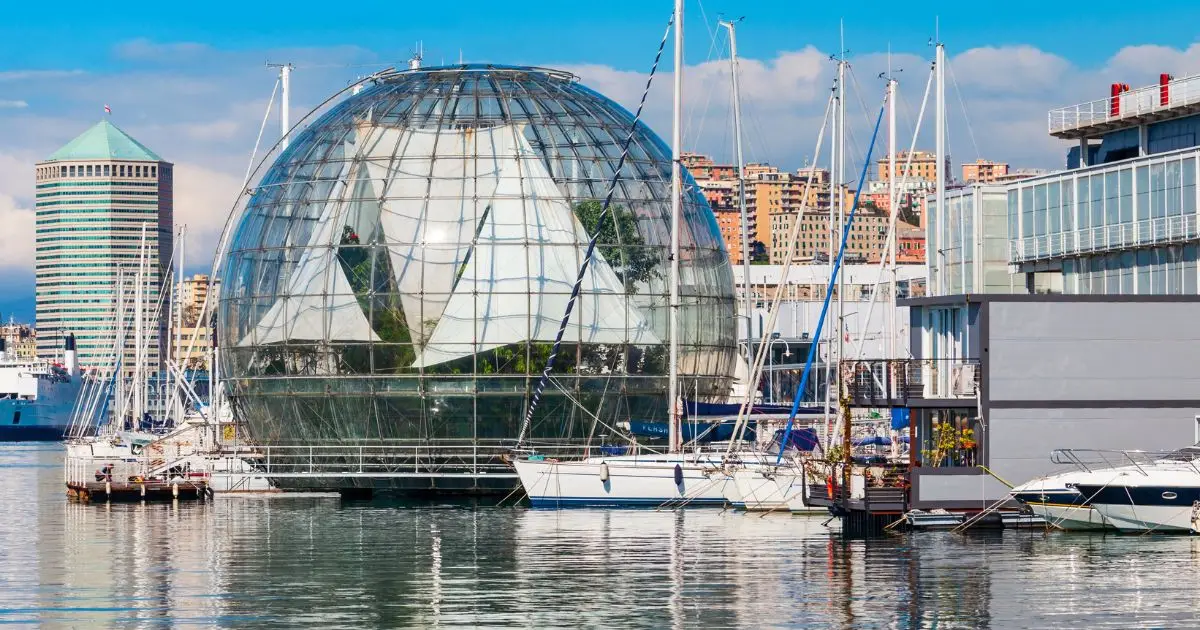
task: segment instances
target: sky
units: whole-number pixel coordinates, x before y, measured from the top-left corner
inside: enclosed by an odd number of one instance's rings
[[[203,3],[102,3],[59,0],[52,15],[37,3],[10,3],[0,24],[0,226],[0,318],[33,319],[33,167],[40,160],[100,119],[106,104],[113,109],[111,120],[176,166],[176,222],[189,225],[189,272],[207,271],[221,229],[236,200],[275,79],[266,62],[293,62],[293,121],[358,77],[405,61],[421,41],[427,65],[464,61],[547,66],[573,71],[584,83],[633,110],[669,16],[672,2],[643,0],[505,3],[459,0],[452,4],[373,1],[260,3],[213,0]],[[891,66],[900,82],[898,137],[901,148],[909,146],[927,78],[934,34],[947,46],[947,133],[954,164],[982,157],[1007,161],[1017,167],[1058,168],[1069,146],[1045,134],[1048,109],[1103,98],[1111,81],[1148,86],[1164,71],[1180,76],[1200,73],[1200,40],[1191,25],[1200,23],[1200,3],[1160,1],[1134,12],[1126,1],[1092,0],[1084,10],[1064,10],[1025,0],[1002,3],[924,2],[897,11],[897,3],[798,3],[779,0],[687,1],[684,145],[729,162],[732,150],[727,42],[715,25],[718,16],[741,17],[738,33],[747,159],[793,169],[810,161],[835,71],[833,62],[842,30],[851,70],[847,103],[851,172],[858,174],[884,91],[879,74]],[[670,50],[653,88],[645,119],[663,137],[670,136]],[[933,147],[932,107],[916,140],[918,149]],[[268,147],[279,138],[278,121],[272,113],[263,142]]]

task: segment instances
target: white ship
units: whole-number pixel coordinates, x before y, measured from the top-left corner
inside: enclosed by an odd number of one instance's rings
[[[64,360],[61,364],[45,360],[18,358],[7,355],[4,338],[0,338],[0,441],[53,441],[62,439],[70,423],[71,413],[81,387],[82,380],[77,366],[74,335],[68,335],[65,340]]]

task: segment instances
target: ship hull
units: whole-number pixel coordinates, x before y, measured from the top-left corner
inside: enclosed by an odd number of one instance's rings
[[[39,382],[38,400],[8,399],[0,399],[0,442],[33,441],[57,441],[63,438],[70,424],[71,412],[80,388],[79,378],[75,378],[68,382]]]

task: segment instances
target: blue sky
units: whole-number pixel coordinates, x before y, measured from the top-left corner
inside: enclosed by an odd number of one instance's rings
[[[605,2],[528,1],[520,3],[468,0],[453,2],[237,2],[217,0],[201,3],[84,2],[64,0],[53,3],[53,15],[39,2],[10,3],[0,24],[0,59],[20,67],[117,69],[109,53],[116,44],[141,37],[161,42],[197,42],[228,50],[254,50],[298,46],[359,46],[397,60],[405,58],[414,41],[424,39],[432,57],[455,58],[460,47],[469,58],[531,62],[554,57],[558,62],[607,64],[620,68],[642,68],[646,42],[655,40],[672,4],[666,1],[612,0]],[[1199,3],[1162,0],[1133,12],[1129,2],[1094,0],[1078,5],[1012,0],[1004,2],[842,3],[798,3],[791,0],[688,2],[689,40],[694,46],[708,42],[701,13],[714,20],[718,14],[746,16],[748,33],[741,43],[745,56],[760,57],[811,43],[821,50],[836,50],[838,20],[844,18],[851,50],[882,50],[888,41],[898,50],[916,50],[932,35],[935,16],[941,21],[943,39],[961,49],[982,45],[1027,44],[1085,65],[1102,61],[1124,45],[1149,43],[1179,47],[1192,43],[1200,16]],[[330,16],[331,6],[344,13]],[[913,7],[896,12],[895,6]]]
[[[274,79],[265,61],[295,62],[293,120],[358,76],[407,59],[418,39],[424,43],[427,64],[464,60],[556,66],[575,72],[583,82],[632,109],[672,6],[667,0],[614,0],[607,2],[307,2],[105,3],[62,0],[53,4],[8,2],[0,26],[0,226],[0,317],[32,318],[33,164],[101,118],[104,103],[112,105],[114,122],[176,165],[176,221],[189,224],[189,271],[204,271],[225,218],[235,201]],[[873,112],[878,108],[888,45],[901,72],[900,139],[907,146],[925,83],[935,16],[950,55],[949,134],[955,163],[985,157],[1037,168],[1060,168],[1067,146],[1045,134],[1047,109],[1106,96],[1109,82],[1150,85],[1161,72],[1200,74],[1200,51],[1194,25],[1200,24],[1200,2],[1159,1],[1133,10],[1128,2],[1093,0],[1079,6],[1017,0],[1001,3],[925,2],[898,13],[895,3],[801,3],[780,0],[688,1],[685,146],[730,160],[728,73],[723,40],[710,37],[718,14],[746,17],[739,30],[748,159],[795,169],[811,155],[834,68],[827,57],[838,49],[838,23],[844,18],[853,76],[850,157],[861,165]],[[644,118],[664,136],[669,129],[669,75],[657,80]],[[917,148],[932,148],[932,128],[925,124]],[[264,140],[268,146],[279,137],[273,116]]]

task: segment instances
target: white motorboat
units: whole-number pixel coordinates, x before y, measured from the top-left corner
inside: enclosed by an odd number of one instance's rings
[[[1122,532],[1200,533],[1200,470],[1194,461],[1162,460],[1150,465],[1136,466],[1113,471],[1112,478],[1106,482],[1099,479],[1075,484],[1075,489],[1090,500],[1091,506],[1110,524]]]
[[[1069,472],[1038,478],[1012,488],[1009,493],[1013,498],[1029,507],[1033,513],[1054,527],[1069,531],[1090,531],[1111,529],[1102,516],[1089,502],[1089,495],[1080,492],[1075,484],[1097,482],[1102,485],[1116,474],[1110,471],[1097,472],[1074,470]]]

